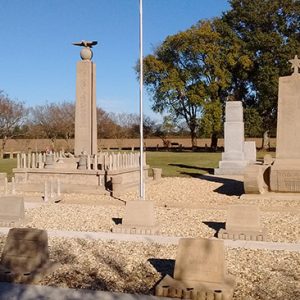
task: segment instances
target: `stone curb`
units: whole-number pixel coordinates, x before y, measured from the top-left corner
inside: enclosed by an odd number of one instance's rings
[[[70,231],[47,230],[49,237],[76,238],[82,239],[101,240],[112,240],[128,242],[137,242],[152,243],[177,245],[179,240],[181,237],[164,236],[152,235],[142,235],[126,234],[103,232],[92,232]],[[257,249],[266,250],[280,250],[287,251],[300,252],[300,243],[291,243],[269,242],[252,241],[236,240],[224,240],[225,246],[231,248]],[[9,228],[0,227],[0,234],[8,234]]]
[[[51,300],[49,299],[58,300],[83,300],[81,299],[88,300],[157,300],[170,299],[170,298],[141,295],[126,294],[110,292],[96,291],[82,289],[80,290],[64,288],[60,288],[45,286],[35,285],[31,285],[8,283],[0,282],[0,299],[13,300],[31,300],[35,299],[42,300]]]

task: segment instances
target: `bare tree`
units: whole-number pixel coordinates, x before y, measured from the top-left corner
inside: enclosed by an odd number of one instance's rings
[[[10,99],[3,91],[0,91],[0,138],[2,139],[1,152],[3,153],[7,140],[7,139],[16,137],[21,135],[24,133],[20,129],[24,122],[27,115],[28,110],[25,108],[24,103],[19,101]]]
[[[74,137],[75,121],[75,107],[74,103],[66,102],[61,103],[53,103],[37,106],[31,109],[31,128],[35,138],[39,137],[42,138],[42,137],[51,139],[52,145],[54,147],[55,140],[58,138],[62,138],[66,140],[68,144],[70,139]]]

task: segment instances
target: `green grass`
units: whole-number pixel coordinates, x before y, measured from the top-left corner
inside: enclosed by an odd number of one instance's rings
[[[199,174],[212,173],[214,168],[217,168],[219,160],[221,160],[221,153],[195,152],[147,152],[146,155],[147,159],[147,163],[151,168],[155,167],[162,168],[162,173],[164,177],[172,177],[177,176],[186,177],[193,176]],[[17,167],[17,163],[16,159],[0,159],[0,172],[4,172],[8,174],[8,179],[10,180],[12,176],[12,169]],[[257,158],[261,160],[266,153],[270,154],[275,158],[275,152],[263,152],[259,151],[257,154]]]
[[[199,174],[204,174],[208,172],[212,172],[214,168],[218,167],[218,163],[221,158],[221,153],[190,152],[147,152],[146,156],[147,158],[147,164],[151,167],[155,167],[162,168],[162,172],[163,176],[168,177],[172,177],[176,176],[187,177]]]
[[[8,180],[10,180],[13,174],[12,171],[12,169],[17,167],[17,160],[15,159],[0,159],[0,172],[4,172],[7,173]]]

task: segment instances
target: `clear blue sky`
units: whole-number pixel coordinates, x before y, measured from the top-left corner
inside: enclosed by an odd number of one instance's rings
[[[75,101],[76,62],[80,60],[79,53],[81,48],[72,46],[72,42],[87,40],[98,40],[98,45],[93,48],[94,55],[93,60],[96,64],[97,70],[97,105],[109,112],[116,112],[139,113],[139,85],[133,68],[139,57],[139,0],[0,0],[0,90],[4,90],[11,98],[20,100],[25,102],[28,107],[52,102]],[[148,54],[168,36],[187,29],[201,19],[205,19],[217,16],[230,8],[227,0],[144,0],[144,55]],[[151,110],[151,104],[145,91],[144,113],[158,119]]]

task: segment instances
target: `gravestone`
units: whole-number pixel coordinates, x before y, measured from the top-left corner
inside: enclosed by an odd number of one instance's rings
[[[53,263],[49,262],[48,241],[48,236],[46,231],[32,228],[13,228],[9,230],[2,254],[0,264],[0,281],[28,282],[37,281],[54,267]]]
[[[83,41],[79,43],[73,43],[74,45],[83,47],[80,53],[82,60],[77,63],[76,88],[75,124],[75,154],[76,156],[80,155],[83,150],[89,155],[93,155],[97,153],[97,134],[96,111],[96,65],[91,60],[93,54],[91,48],[98,43],[96,42],[91,42]]]
[[[227,219],[225,229],[221,229],[218,234],[219,238],[227,239],[240,240],[251,240],[262,241],[266,240],[266,230],[262,229],[260,221],[260,213],[259,208],[255,205],[251,205],[240,204],[236,205],[231,205],[227,212]]]
[[[219,240],[215,240],[199,238],[184,238],[179,240],[179,244],[175,263],[174,278],[168,275],[166,275],[160,283],[156,287],[155,292],[157,296],[165,296],[182,298],[187,299],[224,299],[228,300],[232,298],[235,284],[235,278],[227,273],[224,254],[224,242]]]
[[[246,156],[245,153],[244,126],[243,117],[243,109],[241,101],[227,101],[225,108],[224,138],[224,150],[225,150],[222,154],[222,159],[219,163],[219,168],[215,169],[214,172],[217,175],[236,175],[243,174],[245,168],[252,160],[256,159],[256,150],[252,143],[247,142],[246,147]]]
[[[154,208],[154,204],[152,201],[142,200],[136,200],[134,201],[127,201],[126,203],[125,212],[124,216],[122,220],[122,224],[117,225],[112,228],[112,231],[116,233],[142,234],[158,234],[159,230],[155,220]]]
[[[19,223],[23,221],[25,216],[24,209],[24,198],[20,196],[11,195],[7,196],[1,196],[0,199],[0,226],[5,227],[17,226]]]

